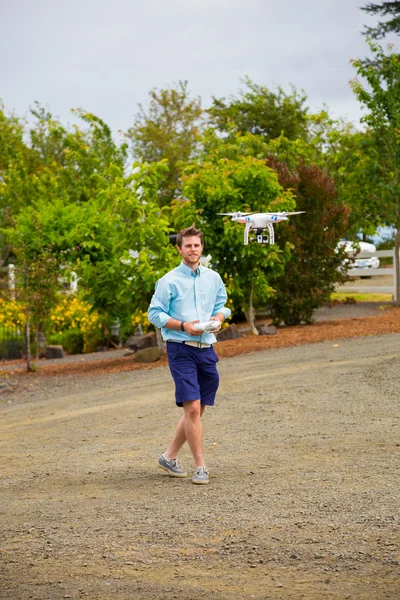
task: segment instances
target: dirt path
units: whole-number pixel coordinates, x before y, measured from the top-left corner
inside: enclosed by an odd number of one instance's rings
[[[268,350],[220,361],[221,382],[217,407],[204,415],[205,446],[212,478],[210,486],[194,486],[190,480],[173,480],[156,468],[154,463],[169,439],[180,412],[172,404],[173,387],[167,368],[107,375],[77,377],[70,375],[44,380],[42,389],[26,390],[13,404],[1,403],[0,448],[2,459],[0,507],[0,598],[9,600],[81,598],[100,599],[295,599],[400,599],[399,472],[400,433],[398,408],[400,360],[400,334],[396,334]],[[192,469],[191,455],[186,451],[181,455],[185,466]]]

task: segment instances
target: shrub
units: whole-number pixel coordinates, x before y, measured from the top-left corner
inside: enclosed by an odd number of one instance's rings
[[[83,351],[84,345],[84,339],[83,332],[76,328],[74,329],[67,330],[60,334],[54,334],[49,336],[47,340],[48,344],[62,345],[65,351],[69,354],[79,354]]]
[[[88,352],[95,351],[98,345],[102,344],[104,340],[104,321],[96,311],[92,311],[90,305],[73,296],[61,298],[59,303],[51,312],[49,322],[47,329],[48,335],[48,339],[62,339],[61,343],[67,352],[71,353]],[[80,350],[73,352],[67,348],[75,349],[80,348]],[[71,332],[65,338],[64,336],[67,332]],[[57,335],[62,337],[55,338]]]
[[[21,358],[24,354],[25,350],[25,341],[23,337],[13,337],[2,339],[0,341],[0,359],[9,359],[9,360]]]
[[[13,300],[5,300],[0,297],[0,326],[7,328],[19,328],[23,330],[26,322],[25,310],[24,306],[20,303]]]
[[[292,258],[286,265],[284,275],[271,282],[276,291],[271,307],[270,314],[275,324],[283,322],[288,325],[297,325],[303,322],[311,323],[313,311],[329,299],[337,284],[347,280],[342,265],[343,256],[336,251],[337,242],[346,234],[349,212],[336,196],[334,182],[326,173],[314,165],[308,166],[300,163],[295,171],[290,171],[285,164],[271,160],[272,166],[277,170],[281,185],[293,189],[296,199],[296,210],[306,211],[276,228],[277,243],[282,247],[287,242],[293,244]]]

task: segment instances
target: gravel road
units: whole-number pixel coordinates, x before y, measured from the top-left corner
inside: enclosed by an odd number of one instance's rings
[[[154,465],[169,439],[181,410],[174,407],[172,382],[167,368],[80,377],[66,375],[43,379],[41,386],[7,395],[0,405],[1,488],[0,493],[0,598],[6,600],[82,598],[130,600],[139,599],[220,600],[224,599],[393,600],[400,599],[399,470],[400,435],[399,412],[400,333],[270,350],[220,360],[221,385],[216,408],[207,410],[204,419],[206,455],[211,475],[210,486],[194,486],[189,479],[173,480]],[[184,449],[181,459],[188,470],[194,468],[189,451]]]

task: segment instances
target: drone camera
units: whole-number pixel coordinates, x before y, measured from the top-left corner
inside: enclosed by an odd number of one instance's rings
[[[254,238],[251,238],[250,241],[252,242],[256,242],[259,244],[267,244],[269,241],[269,236],[264,234],[256,234],[258,235]]]

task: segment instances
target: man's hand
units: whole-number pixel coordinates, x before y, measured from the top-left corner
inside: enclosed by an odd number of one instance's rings
[[[216,321],[219,322],[219,326],[218,329],[215,330],[218,331],[222,328],[221,327],[222,323],[224,319],[223,314],[221,318],[216,315],[217,316],[213,316],[209,319],[212,321]]]
[[[185,332],[192,336],[197,336],[201,335],[202,331],[197,330],[193,328],[193,325],[200,322],[200,320],[195,320],[191,322],[185,322],[184,324],[184,328]]]

